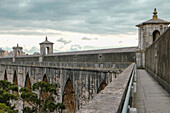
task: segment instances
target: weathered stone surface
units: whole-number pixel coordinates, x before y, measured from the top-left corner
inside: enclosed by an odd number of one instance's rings
[[[23,87],[27,87],[29,88],[35,83],[43,80],[50,83],[59,83],[60,85],[59,92],[60,98],[59,96],[58,102],[66,102],[71,103],[74,97],[74,101],[75,105],[70,107],[70,108],[74,108],[73,112],[76,111],[84,105],[97,94],[98,89],[101,85],[104,80],[108,85],[114,78],[116,73],[120,72],[115,69],[106,69],[86,68],[74,68],[66,67],[46,66],[41,66],[17,64],[0,64],[0,78],[2,81],[5,77],[5,70],[6,72],[6,77],[8,81],[18,83],[19,88]],[[20,106],[23,102],[19,102],[20,105],[17,105],[17,106],[20,112],[22,108],[22,106]],[[64,92],[69,93],[74,91],[74,95],[64,95],[65,93]],[[71,82],[73,87],[69,87]],[[73,88],[70,92],[69,88]],[[70,79],[70,80],[69,84],[67,81]],[[72,100],[68,99],[72,98]]]
[[[146,67],[145,66],[145,50],[158,39],[160,38],[160,34],[161,35],[167,30],[170,23],[170,22],[163,20],[159,18],[153,18],[151,19],[135,26],[139,27],[138,28],[138,35],[139,33],[138,42],[139,40],[138,48],[136,56],[136,59],[137,67],[142,68]]]
[[[127,87],[128,82],[133,68],[134,64],[132,64],[126,69],[114,80],[107,86],[106,86],[104,90],[103,90],[98,94],[84,106],[76,113],[116,113],[120,109],[122,102],[124,98],[124,94]]]
[[[153,75],[153,76],[159,83],[160,84],[168,91],[170,92],[170,28],[168,28],[160,37],[156,42],[151,45],[146,51],[146,68],[151,75]]]
[[[132,62],[135,62],[135,57],[136,47],[128,47],[126,48],[116,48],[110,49],[92,50],[84,51],[68,52],[56,53],[42,56],[38,55],[28,55],[15,57],[15,61],[14,64],[23,64],[40,65],[51,66],[70,67],[84,67],[109,68],[125,68],[129,66]],[[13,63],[13,57],[2,57],[4,58],[0,58],[0,63]],[[39,62],[39,58],[43,56],[42,61],[44,62]]]

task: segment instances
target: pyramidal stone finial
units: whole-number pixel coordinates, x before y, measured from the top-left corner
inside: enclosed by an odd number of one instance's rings
[[[158,11],[157,13],[156,8],[154,8],[154,13],[153,11],[154,16],[153,14],[153,19],[156,20],[157,19],[157,15]]]
[[[45,41],[48,41],[47,36],[46,37]]]

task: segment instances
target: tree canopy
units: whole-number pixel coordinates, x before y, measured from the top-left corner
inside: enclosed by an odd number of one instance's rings
[[[6,80],[0,80],[0,113],[8,112],[9,113],[17,113],[18,111],[14,109],[16,107],[14,106],[9,102],[12,100],[16,100],[18,99],[18,95],[17,94],[11,93],[9,92],[18,91],[18,87],[14,84],[11,83]]]
[[[22,88],[20,89],[21,95],[22,100],[28,103],[29,104],[28,106],[24,106],[24,110],[23,108],[24,113],[30,113],[34,112],[41,113],[46,113],[51,112],[58,111],[62,109],[65,109],[64,105],[61,103],[56,103],[56,99],[58,95],[58,92],[59,84],[52,84],[46,83],[42,81],[39,82],[35,83],[34,83],[32,87],[33,91],[39,92],[38,94],[33,92],[31,92],[27,89],[29,88]]]
[[[59,84],[52,84],[41,81],[33,84],[32,88],[34,92],[31,92],[28,88],[24,87],[19,90],[21,94],[20,97],[18,93],[14,93],[17,92],[18,92],[18,87],[14,84],[11,83],[6,80],[0,80],[0,113],[8,112],[9,113],[18,113],[18,110],[15,110],[15,106],[11,104],[11,100],[20,100],[24,102],[24,106],[23,111],[25,113],[46,113],[58,111],[59,111],[66,108],[65,107],[62,103],[57,103],[58,94]]]

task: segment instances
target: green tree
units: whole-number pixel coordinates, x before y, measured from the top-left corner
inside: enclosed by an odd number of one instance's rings
[[[50,112],[59,111],[66,108],[64,106],[62,103],[56,103],[56,100],[55,99],[58,95],[58,91],[59,85],[57,84],[52,84],[46,83],[42,81],[39,82],[35,83],[34,83],[32,87],[33,91],[35,91],[39,92],[39,97],[36,93],[32,92],[29,92],[28,88],[22,88],[20,89],[21,95],[22,100],[28,103],[30,105],[28,106],[24,106],[24,110],[23,108],[24,113],[46,113]]]
[[[15,110],[15,106],[11,106],[13,105],[9,102],[12,100],[16,100],[18,99],[18,95],[11,93],[9,92],[18,91],[18,87],[14,84],[11,83],[6,80],[0,80],[0,113],[8,112],[9,113],[16,113],[19,111]]]

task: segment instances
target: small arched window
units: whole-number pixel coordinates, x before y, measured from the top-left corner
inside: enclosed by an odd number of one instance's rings
[[[49,54],[50,52],[50,51],[49,47],[46,47],[46,54]]]
[[[17,56],[20,56],[20,51],[17,51]]]
[[[153,42],[158,39],[159,35],[160,37],[160,32],[157,30],[156,29],[153,33]]]

